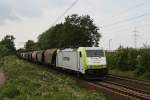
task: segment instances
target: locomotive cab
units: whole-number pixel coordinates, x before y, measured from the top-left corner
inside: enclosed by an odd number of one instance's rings
[[[81,47],[77,50],[80,52],[80,68],[81,70],[79,71],[88,76],[101,76],[107,74],[107,70],[106,61],[105,51],[99,47]]]

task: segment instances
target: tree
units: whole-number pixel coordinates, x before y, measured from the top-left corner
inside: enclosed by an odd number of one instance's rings
[[[11,55],[9,54],[13,54],[17,51],[16,50],[14,43],[14,39],[15,40],[14,36],[10,35],[6,35],[4,38],[4,40],[3,38],[1,42],[0,40],[0,55],[2,56]]]
[[[40,35],[38,39],[38,43],[39,43],[41,48],[43,49],[54,48],[75,48],[83,46],[85,47],[87,46],[89,47],[94,46],[98,46],[99,44],[99,40],[101,36],[99,32],[97,31],[99,30],[97,26],[93,23],[93,21],[90,17],[89,15],[81,16],[79,16],[75,14],[68,16],[65,18],[65,22],[63,23],[58,24],[52,27],[45,32]]]
[[[10,35],[6,35],[4,38],[3,40],[2,38],[2,42],[1,40],[0,44],[3,45],[8,49],[9,53],[15,53],[16,49],[14,44],[14,40],[15,40],[14,36]]]
[[[33,40],[29,40],[25,43],[24,47],[26,51],[30,51],[38,49],[37,46],[37,42],[36,44]]]
[[[79,16],[75,14],[72,15],[65,18],[65,22],[64,25],[66,29],[66,32],[70,33],[69,34],[68,38],[69,40],[69,44],[70,42],[69,46],[75,47],[84,46],[98,46],[99,44],[99,40],[101,36],[99,32],[98,33],[99,28],[94,24],[92,19],[91,19],[89,15],[81,16]],[[71,37],[73,38],[70,38]]]
[[[0,45],[0,58],[4,56],[7,56],[9,51],[8,48],[7,49],[5,45]]]

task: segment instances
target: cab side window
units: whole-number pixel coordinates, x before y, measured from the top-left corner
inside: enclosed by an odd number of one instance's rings
[[[82,56],[82,55],[80,51],[79,54],[81,58]]]

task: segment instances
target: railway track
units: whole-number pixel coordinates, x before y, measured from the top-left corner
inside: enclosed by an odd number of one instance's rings
[[[107,75],[109,76],[105,77],[100,81],[90,81],[82,80],[83,85],[90,89],[99,90],[103,92],[107,95],[109,99],[114,100],[150,100],[150,82],[142,81],[128,78],[120,77],[111,75]]]
[[[130,78],[116,76],[112,75],[108,75],[105,79],[104,81],[110,82],[113,83],[118,83],[116,84],[121,85],[125,87],[129,87],[127,88],[132,89],[134,90],[143,92],[147,94],[150,94],[150,82],[146,81],[143,81]]]
[[[123,94],[131,98],[132,99],[149,100],[150,100],[150,94],[148,94],[142,91],[138,91],[140,90],[134,88],[130,88],[127,86],[122,85],[117,83],[109,82],[100,82],[96,83],[96,84],[110,89],[115,92],[119,94],[119,93],[122,94]]]

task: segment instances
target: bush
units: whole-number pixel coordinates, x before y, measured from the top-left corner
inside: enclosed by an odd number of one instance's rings
[[[150,71],[150,49],[148,48],[137,49],[129,48],[121,48],[116,51],[112,52],[108,52],[106,53],[107,59],[107,64],[110,69],[114,69],[113,68],[125,71],[136,70],[136,74],[139,75],[140,75],[146,72],[146,71]]]
[[[146,71],[150,71],[150,60],[149,62],[150,58],[150,49],[140,49],[139,51],[139,55],[137,57],[137,62],[138,60],[137,67],[137,74],[139,75],[146,72]]]
[[[123,70],[133,70],[136,66],[137,60],[136,60],[138,52],[136,49],[129,48],[125,48],[123,49],[118,49],[117,51],[113,52],[108,52],[107,55],[107,63],[109,67],[116,68]]]

